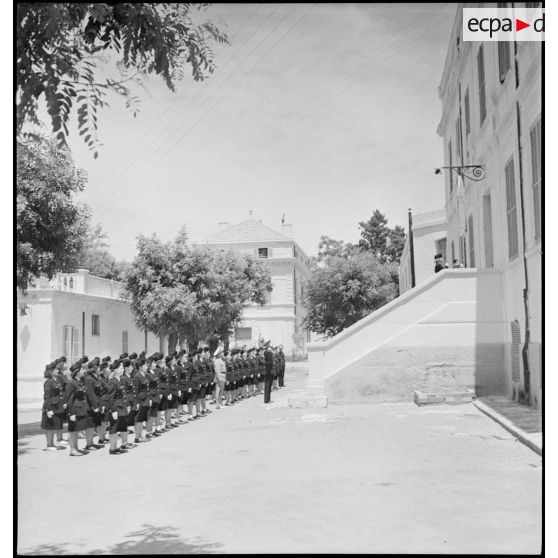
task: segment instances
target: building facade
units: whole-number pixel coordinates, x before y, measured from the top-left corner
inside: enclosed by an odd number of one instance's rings
[[[89,275],[89,270],[79,268],[76,273],[60,273],[52,280],[42,279],[23,296],[18,293],[17,340],[17,366],[18,400],[30,403],[42,400],[43,371],[46,364],[63,355],[72,363],[85,354],[89,357],[110,355],[114,358],[123,352],[160,351],[159,337],[139,330],[135,325],[129,303],[121,298],[123,283]]]
[[[308,257],[292,237],[292,225],[283,225],[281,233],[273,230],[253,218],[234,225],[219,222],[219,231],[198,243],[214,249],[230,250],[239,254],[249,254],[265,263],[270,270],[273,289],[268,300],[263,306],[252,304],[245,310],[242,322],[236,329],[230,342],[232,346],[254,346],[262,339],[271,339],[273,343],[282,344],[287,358],[300,358],[306,354],[306,344],[310,339],[310,332],[303,327],[303,320],[306,314],[303,304],[304,284],[309,273],[310,261]]]
[[[506,390],[509,397],[539,407],[541,403],[542,378],[541,373],[542,280],[541,265],[541,196],[543,186],[541,156],[541,130],[542,46],[540,42],[462,42],[462,7],[479,7],[479,4],[459,4],[457,11],[439,91],[443,107],[438,133],[443,139],[446,166],[482,165],[485,173],[484,179],[475,181],[457,172],[444,171],[447,230],[447,253],[449,259],[458,258],[467,267],[492,268],[502,273],[501,301],[504,309]]]
[[[434,254],[441,253],[447,262],[446,237],[446,218],[445,209],[431,212],[412,215],[413,253],[415,280],[415,285],[425,280],[434,273]],[[404,247],[400,261],[399,272],[399,283],[400,295],[412,288],[411,254],[410,245],[410,238],[407,233]]]

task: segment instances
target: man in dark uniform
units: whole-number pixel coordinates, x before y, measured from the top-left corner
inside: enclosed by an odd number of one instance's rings
[[[284,383],[285,365],[286,361],[284,352],[283,351],[283,346],[279,344],[278,349],[278,353],[279,371],[278,377],[279,387],[284,387]]]
[[[269,403],[271,394],[271,388],[273,380],[273,373],[274,355],[272,349],[271,351],[270,342],[268,341],[265,345],[264,353],[265,371],[265,382],[264,399],[264,403]]]

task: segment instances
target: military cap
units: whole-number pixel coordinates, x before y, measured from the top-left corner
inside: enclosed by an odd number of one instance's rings
[[[98,363],[96,364],[100,363],[100,358],[97,356],[95,356],[92,360],[92,361]]]
[[[88,362],[87,368],[90,369],[97,367],[99,365],[93,360],[92,360]]]
[[[442,254],[440,253],[436,254],[435,253],[434,259],[442,258]]]
[[[181,349],[178,353],[179,356],[186,354],[187,350],[186,352],[186,349]]]
[[[129,353],[126,352],[122,353],[119,357],[120,361],[121,360],[128,358],[128,354]]]
[[[139,357],[140,358],[146,358],[146,356],[147,352],[144,350],[140,352]]]
[[[112,370],[116,369],[120,366],[121,362],[120,360],[116,359],[110,365],[110,369]]]
[[[100,365],[99,370],[100,368],[100,372],[101,371],[108,368],[109,366],[108,362],[107,361],[103,361]]]
[[[130,359],[126,358],[125,358],[122,363],[125,368],[130,366],[132,365],[132,361]]]
[[[138,358],[137,360],[136,358],[135,364],[136,368],[140,369],[139,368],[146,363],[146,359],[142,358]]]
[[[73,372],[78,370],[81,368],[81,364],[80,361],[78,361],[74,363],[70,366],[70,371]]]
[[[83,364],[87,363],[89,359],[88,358],[87,356],[82,356],[77,362],[81,364]]]
[[[138,358],[138,354],[136,352],[134,352],[132,353],[127,357],[131,360],[134,360]]]
[[[171,362],[174,358],[174,356],[173,355],[169,355],[165,357],[165,363],[167,364]]]
[[[111,357],[110,356],[106,356],[102,358],[102,362],[109,362],[107,361],[111,360]]]
[[[151,364],[155,359],[154,360],[153,355],[148,357],[145,360],[145,361],[147,364]]]
[[[51,362],[51,363],[46,364],[45,369],[45,371],[50,371],[54,369],[55,367],[54,363]]]
[[[67,362],[67,360],[66,356],[62,356],[55,360],[55,364]]]

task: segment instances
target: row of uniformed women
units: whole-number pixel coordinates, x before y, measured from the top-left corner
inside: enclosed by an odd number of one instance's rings
[[[110,357],[90,361],[84,356],[70,367],[68,377],[65,356],[46,366],[42,424],[47,440],[47,451],[63,449],[62,429],[67,421],[71,456],[82,456],[102,448],[107,443],[106,432],[108,425],[110,454],[117,455],[168,430],[186,422],[180,415],[189,415],[190,421],[212,412],[206,408],[206,397],[217,387],[214,401],[220,408],[221,392],[216,385],[212,359],[207,347],[188,356],[184,350],[165,357],[159,352],[145,359],[144,354],[122,354],[119,359],[112,362]],[[258,349],[248,351],[236,350],[225,354],[227,373],[225,391],[226,405],[261,392],[263,377],[262,359],[258,357]],[[83,430],[85,434],[86,449],[78,449],[78,435]],[[134,427],[134,443],[128,442],[128,427]],[[142,436],[144,422],[146,426],[146,437]],[[98,442],[94,442],[94,435],[98,434]],[[118,436],[122,444],[117,448]],[[55,432],[58,440],[54,442]],[[188,412],[183,408],[187,404]]]

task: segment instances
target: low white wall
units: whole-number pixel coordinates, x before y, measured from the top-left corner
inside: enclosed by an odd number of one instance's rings
[[[334,376],[342,371],[345,375],[353,364],[362,371],[362,363],[366,356],[367,366],[373,365],[373,360],[368,357],[383,348],[384,365],[389,367],[385,356],[388,347],[394,348],[389,360],[396,366],[404,366],[396,357],[396,353],[412,348],[422,354],[424,359],[434,360],[436,348],[455,347],[456,352],[463,352],[460,348],[469,348],[469,352],[461,357],[475,364],[474,350],[479,345],[501,346],[503,342],[503,322],[501,296],[501,274],[495,270],[449,269],[434,275],[414,288],[334,337],[324,342],[307,344],[310,369],[308,392],[323,393]]]

